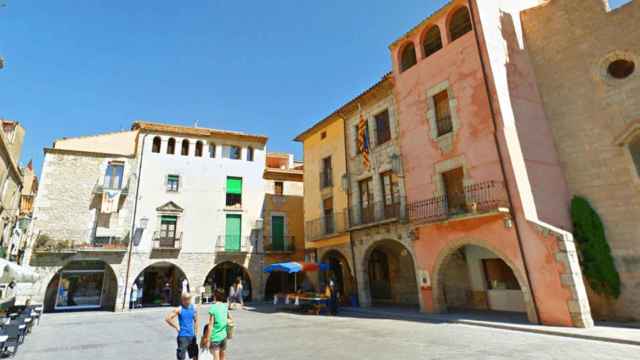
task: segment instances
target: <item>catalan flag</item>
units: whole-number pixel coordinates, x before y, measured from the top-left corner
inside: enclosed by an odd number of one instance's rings
[[[362,154],[364,167],[368,169],[370,165],[369,156],[369,143],[368,124],[363,112],[360,112],[360,118],[358,124],[358,149]]]

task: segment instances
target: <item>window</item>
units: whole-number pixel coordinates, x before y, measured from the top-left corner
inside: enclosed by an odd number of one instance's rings
[[[168,175],[167,178],[167,191],[172,192],[178,192],[179,190],[179,176],[177,175]]]
[[[623,79],[628,77],[634,73],[635,67],[635,63],[632,61],[624,59],[619,59],[610,63],[608,67],[607,66],[607,71],[609,75],[616,79]]]
[[[464,212],[466,206],[466,202],[463,183],[464,173],[462,168],[458,168],[442,173],[442,175],[447,202],[448,210],[450,214],[454,213]]]
[[[109,189],[121,189],[122,185],[123,176],[124,170],[124,164],[120,163],[110,163],[107,167],[104,179],[104,185],[103,183],[104,188]]]
[[[359,140],[359,126],[355,124],[354,129],[354,141],[356,149],[356,154],[361,154],[361,150]],[[365,143],[369,144],[369,124],[367,120],[365,127]]]
[[[203,144],[201,141],[197,141],[196,143],[195,150],[195,156],[198,157],[202,157],[203,155]]]
[[[153,138],[152,151],[154,153],[160,153],[161,145],[161,138],[157,136]]]
[[[469,12],[467,7],[460,7],[452,16],[450,21],[449,28],[451,43],[472,30],[472,26]]]
[[[254,149],[252,147],[248,147],[247,150],[247,161],[254,161]]]
[[[493,290],[520,290],[520,287],[514,274],[510,267],[501,259],[482,259],[482,263],[484,271],[488,289]]]
[[[629,146],[629,150],[631,154],[631,155],[639,177],[640,175],[640,135],[636,135],[634,139],[632,139],[628,146]]]
[[[423,44],[424,58],[428,57],[432,55],[438,51],[443,48],[440,30],[438,26],[432,26],[425,34]]]
[[[276,181],[274,187],[275,196],[276,195],[283,195],[283,192],[284,186],[282,181]]]
[[[223,157],[226,158],[236,160],[240,160],[241,158],[241,148],[237,146],[231,145],[227,146],[223,146]]]
[[[380,145],[385,143],[390,140],[391,136],[389,118],[389,114],[388,110],[384,110],[384,111],[380,113],[375,116],[376,128],[376,145]]]
[[[380,174],[381,179],[383,200],[386,207],[394,204],[398,202],[397,195],[398,197],[397,190],[397,182],[394,175],[393,171],[388,171]]]
[[[232,252],[240,251],[242,247],[241,238],[242,219],[241,215],[237,214],[226,214],[225,237],[225,243],[224,245],[225,251],[234,251]]]
[[[372,177],[364,180],[359,181],[358,185],[359,191],[359,205],[361,213],[361,223],[367,223],[373,221],[374,210],[373,201],[374,200],[373,193],[373,184]]]
[[[209,157],[211,158],[215,158],[216,156],[216,145],[213,143],[209,143]]]
[[[322,169],[320,175],[320,182],[321,188],[325,188],[333,186],[332,181],[332,172],[331,157],[327,157],[322,160]]]
[[[417,63],[416,52],[413,43],[408,43],[402,50],[400,60],[400,68],[401,72],[403,72],[415,65]]]
[[[335,232],[335,226],[333,208],[333,198],[327,198],[323,200],[323,208],[324,228],[325,234],[331,234]]]
[[[452,121],[450,113],[450,109],[448,91],[444,90],[433,97],[435,108],[437,131],[438,137],[450,133],[453,129],[452,125]]]
[[[161,247],[173,247],[174,242],[177,238],[176,228],[177,230],[177,216],[162,215],[161,217],[160,232],[159,237]]]
[[[181,151],[181,155],[185,156],[189,155],[189,145],[190,147],[189,141],[188,139],[184,139],[182,142]]]
[[[240,207],[242,203],[242,178],[234,177],[227,177],[226,184],[226,206],[231,207]]]
[[[175,154],[175,151],[176,141],[174,138],[170,138],[168,141],[167,146],[167,154]]]
[[[325,139],[327,135],[326,131],[322,131],[324,132],[321,132],[321,140]]]

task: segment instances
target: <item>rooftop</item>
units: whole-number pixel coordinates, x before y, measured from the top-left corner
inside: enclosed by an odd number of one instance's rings
[[[145,132],[153,132],[169,134],[198,136],[209,137],[215,136],[218,137],[225,137],[233,139],[255,142],[265,145],[269,137],[261,135],[257,135],[240,132],[207,128],[185,126],[142,121],[135,121],[130,129]]]

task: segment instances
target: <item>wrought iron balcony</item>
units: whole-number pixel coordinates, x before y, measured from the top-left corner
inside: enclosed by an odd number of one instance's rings
[[[448,195],[444,195],[424,200],[412,202],[407,205],[407,209],[410,221],[423,222],[436,222],[454,218],[472,216],[479,214],[484,214],[494,212],[509,211],[509,204],[507,194],[503,183],[498,181],[487,181],[480,183],[464,186],[464,191],[460,193]]]
[[[152,250],[181,250],[182,241],[182,232],[177,233],[173,236],[167,234],[163,231],[155,231],[153,237],[153,245]]]
[[[100,195],[107,191],[121,191],[121,195],[128,195],[130,182],[131,177],[129,177],[122,183],[120,187],[106,186],[104,184],[104,177],[100,177],[96,182],[93,188],[92,193],[96,195]]]
[[[229,235],[219,235],[216,244],[216,252],[235,253],[246,253],[251,252],[253,245],[251,236]]]
[[[321,171],[319,177],[320,185],[321,189],[333,187],[332,169],[328,168],[323,171]]]
[[[406,218],[406,212],[403,206],[404,202],[399,199],[397,199],[395,203],[387,204],[383,201],[370,203],[366,206],[354,206],[349,209],[349,225],[351,228],[368,225],[372,225],[378,223],[393,220],[400,220]]]
[[[264,248],[265,252],[272,253],[288,253],[295,252],[295,236],[284,236],[280,238],[271,236],[264,236]]]
[[[313,241],[340,234],[346,232],[348,227],[347,214],[346,212],[338,212],[340,213],[335,213],[329,216],[325,216],[305,222],[305,236],[307,241]]]

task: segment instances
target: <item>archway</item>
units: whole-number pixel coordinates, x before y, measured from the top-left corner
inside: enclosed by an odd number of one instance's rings
[[[411,253],[404,245],[397,241],[391,240],[382,240],[372,245],[369,249],[364,259],[364,268],[367,272],[365,288],[368,293],[372,305],[410,306],[418,308],[419,300],[418,289],[416,277],[414,261]]]
[[[479,244],[465,243],[451,247],[438,257],[434,273],[433,292],[435,310],[440,312],[447,311],[492,311],[511,312],[527,314],[530,320],[535,321],[535,313],[533,309],[523,274],[515,267],[511,261],[493,250]]]
[[[116,275],[110,266],[102,261],[71,261],[56,273],[49,283],[46,290],[44,307],[46,312],[61,311],[96,310],[114,311],[115,307],[118,287]]]
[[[246,303],[252,300],[252,284],[248,271],[242,266],[232,262],[224,262],[215,266],[208,274],[205,279],[205,287],[206,291],[215,291],[215,289],[223,289],[227,298],[229,295],[229,291],[234,282],[239,278],[242,280],[243,286],[243,298]]]
[[[133,280],[138,289],[138,296],[137,305],[144,307],[178,306],[180,302],[180,297],[183,290],[183,282],[187,278],[184,272],[177,266],[169,262],[158,262],[147,267]],[[189,287],[187,290],[190,291],[190,286],[187,281],[184,285]]]
[[[346,303],[351,302],[351,297],[355,295],[354,279],[346,257],[340,252],[336,250],[329,250],[322,258],[322,262],[329,265],[329,271],[325,272],[321,272],[321,284],[327,284],[329,280],[334,280],[337,288],[342,295],[341,300]]]

